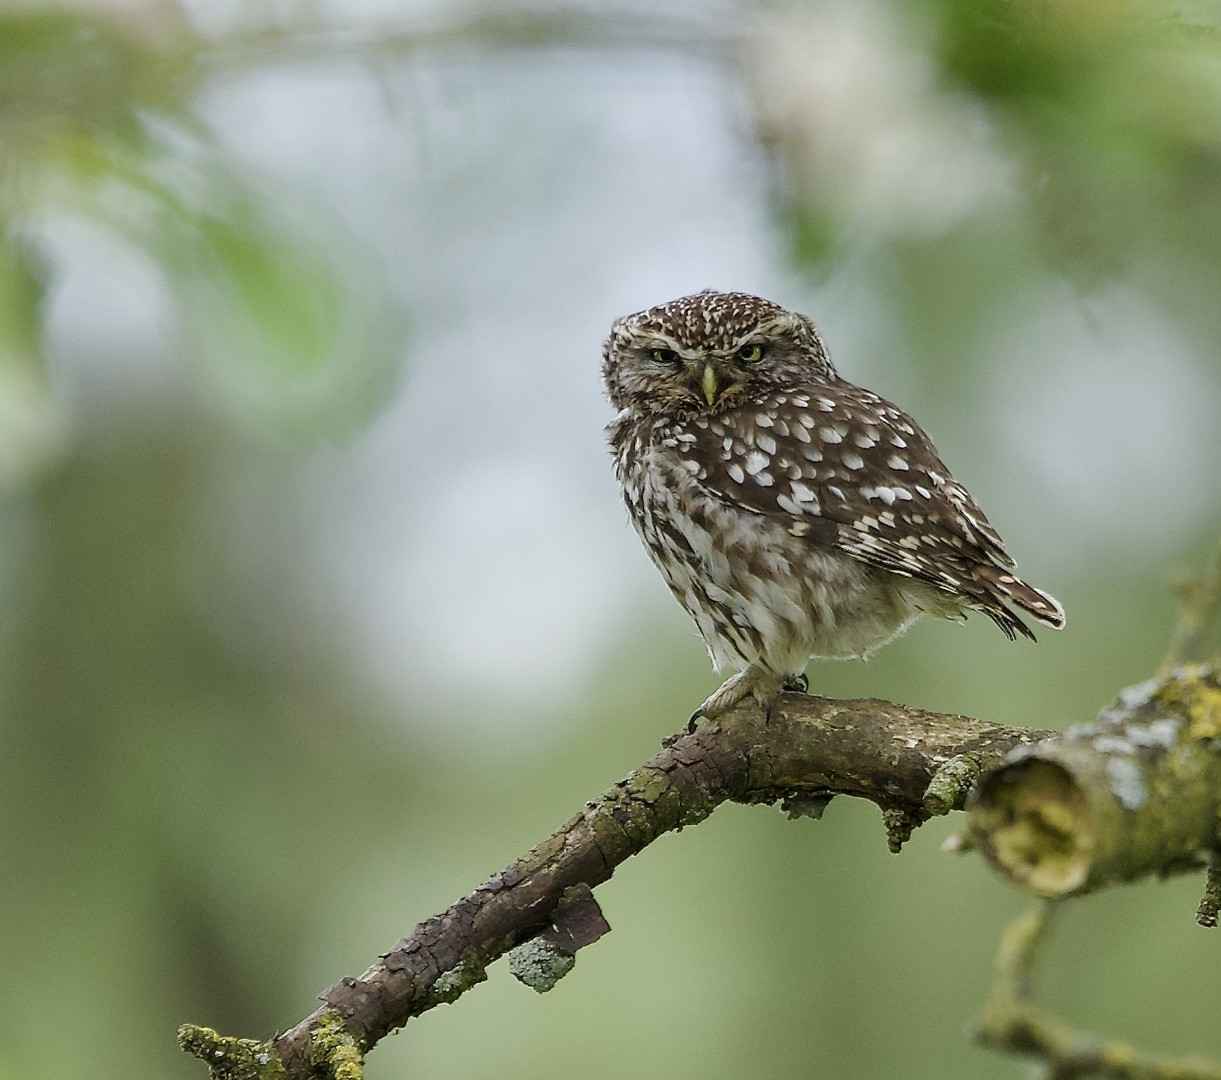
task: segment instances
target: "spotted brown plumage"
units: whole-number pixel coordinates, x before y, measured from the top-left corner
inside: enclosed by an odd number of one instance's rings
[[[1017,612],[1058,629],[1065,618],[1056,600],[1020,580],[1000,537],[967,491],[953,479],[924,431],[890,402],[839,377],[811,320],[749,294],[704,292],[617,320],[604,349],[603,375],[608,395],[620,412],[608,429],[623,497],[638,533],[672,591],[695,620],[717,670],[740,669],[699,710],[712,717],[750,693],[766,705],[778,688],[798,683],[810,657],[863,657],[904,631],[921,613],[959,619],[970,609],[984,612],[1009,636],[1034,636]]]

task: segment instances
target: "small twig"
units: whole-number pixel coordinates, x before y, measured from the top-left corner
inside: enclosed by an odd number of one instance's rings
[[[1180,601],[1180,611],[1167,651],[1158,671],[1159,676],[1166,676],[1176,667],[1190,661],[1204,659],[1199,653],[1203,637],[1221,609],[1221,541],[1215,548],[1203,573],[1198,577],[1180,577],[1170,582]]]
[[[300,20],[287,27],[260,28],[246,34],[232,34],[212,44],[202,55],[210,74],[262,64],[324,57],[328,59],[407,60],[419,55],[433,56],[441,49],[499,51],[532,49],[647,50],[678,54],[713,56],[726,53],[744,40],[749,28],[742,20],[693,12],[601,9],[593,6],[571,11],[552,5],[536,12],[520,6],[502,12],[489,5],[486,11],[431,25],[402,21],[365,30]]]
[[[992,992],[972,1030],[979,1043],[1002,1051],[1041,1058],[1048,1080],[1076,1080],[1090,1076],[1110,1080],[1221,1080],[1221,1064],[1199,1056],[1175,1058],[1146,1054],[1122,1042],[1103,1040],[1091,1034],[1077,1031],[1037,1006],[1033,999],[1033,972],[1054,910],[1052,902],[1040,902],[1014,921],[1004,932],[996,958]]]
[[[178,1042],[181,1049],[209,1064],[213,1076],[232,1080],[287,1080],[288,1074],[279,1059],[266,1043],[255,1040],[223,1036],[209,1028],[184,1023],[178,1030]]]
[[[1215,928],[1218,923],[1218,914],[1221,909],[1221,860],[1215,854],[1210,861],[1208,868],[1205,895],[1201,900],[1197,911],[1196,918],[1199,925],[1206,928]]]
[[[969,755],[964,754],[953,757],[938,769],[925,793],[924,807],[931,816],[943,816],[954,810],[962,810],[971,790],[981,775],[981,764]]]

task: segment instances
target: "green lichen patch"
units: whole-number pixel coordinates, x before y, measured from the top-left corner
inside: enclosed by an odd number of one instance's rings
[[[454,967],[438,976],[431,988],[430,993],[431,1004],[451,1004],[468,989],[487,980],[486,966],[474,958],[465,957]]]
[[[508,964],[511,974],[525,985],[539,993],[550,991],[575,965],[575,955],[541,938],[534,938],[516,947],[508,953]]]
[[[311,1031],[310,1054],[311,1065],[327,1080],[361,1080],[363,1073],[363,1055],[354,1038],[337,1013],[324,1013]]]
[[[964,806],[969,791],[980,775],[980,767],[977,761],[969,755],[963,754],[950,758],[935,773],[924,794],[924,807],[932,816],[941,816]]]
[[[1221,739],[1221,689],[1217,682],[1217,673],[1208,665],[1184,665],[1175,669],[1158,690],[1155,700],[1168,712],[1186,716],[1188,720],[1187,735],[1196,741],[1209,741]]]
[[[185,1024],[178,1029],[178,1043],[184,1051],[204,1061],[208,1066],[213,1080],[288,1080],[288,1074],[279,1056],[266,1042],[223,1036],[211,1028]]]

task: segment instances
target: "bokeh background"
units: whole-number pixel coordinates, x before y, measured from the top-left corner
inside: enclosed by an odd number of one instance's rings
[[[986,620],[920,626],[869,663],[813,666],[813,687],[1034,726],[1078,722],[1158,665],[1176,615],[1168,577],[1201,564],[1221,524],[1221,4],[1105,0],[820,0],[777,2],[378,0],[108,0],[62,5],[2,2],[0,19],[0,1080],[202,1077],[173,1041],[183,1020],[262,1038],[310,1011],[316,994],[513,859],[655,749],[716,684],[699,643],[625,524],[604,446],[599,347],[613,317],[705,287],[757,291],[817,318],[841,370],[916,414],[1007,539],[1026,576],[1064,601],[1069,628],[1034,645],[1006,642]],[[932,822],[893,858],[872,806],[837,801],[818,824],[736,806],[645,851],[598,892],[613,929],[551,995],[537,998],[497,966],[486,984],[375,1050],[369,1077],[694,1077],[1009,1078],[1026,1066],[976,1050],[961,1033],[985,993],[997,933],[1023,902],[975,861],[938,851],[953,822]],[[1219,942],[1192,922],[1198,880],[1117,889],[1069,910],[1044,976],[1043,998],[1073,1022],[1161,1050],[1221,1052]]]

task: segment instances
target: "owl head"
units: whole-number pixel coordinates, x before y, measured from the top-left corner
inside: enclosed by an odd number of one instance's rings
[[[631,408],[662,415],[722,412],[762,390],[839,379],[813,321],[757,296],[708,290],[617,319],[603,349],[603,378],[608,396],[616,409]]]

